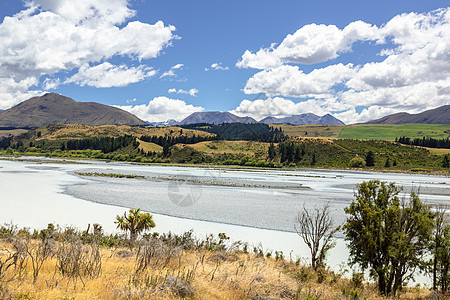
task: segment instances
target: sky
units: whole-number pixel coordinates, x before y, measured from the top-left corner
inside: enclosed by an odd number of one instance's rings
[[[6,109],[32,97],[52,91],[82,102],[93,101],[122,108],[149,122],[160,122],[170,119],[181,120],[193,112],[204,111],[228,111],[240,116],[249,116],[259,120],[267,116],[282,117],[304,113],[331,114],[347,124],[364,122],[398,112],[416,113],[450,103],[450,4],[448,0],[371,1],[351,0],[302,1],[230,0],[176,0],[0,0],[0,109]]]

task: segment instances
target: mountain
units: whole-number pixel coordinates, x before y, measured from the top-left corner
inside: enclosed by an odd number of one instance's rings
[[[228,112],[223,112],[215,111],[213,112],[196,112],[190,115],[178,123],[178,125],[184,125],[200,123],[214,124],[233,123],[258,123],[253,118],[247,117],[242,118]]]
[[[246,116],[247,117],[241,117],[243,122],[246,123],[258,123],[256,120],[250,117]]]
[[[445,105],[440,107],[422,112],[417,114],[410,114],[405,112],[389,115],[379,119],[367,122],[367,124],[398,124],[413,123],[436,124],[450,124],[450,105]]]
[[[101,125],[129,125],[134,126],[147,124],[132,114],[118,108],[94,102],[77,102],[70,98],[54,93],[48,93],[39,97],[34,97],[0,113],[0,127],[11,127],[28,128],[39,127],[54,124],[82,124],[94,126]]]
[[[287,117],[281,118],[271,117],[267,117],[261,120],[260,123],[282,124],[303,125],[315,124],[330,125],[345,125],[344,123],[336,118],[329,114],[320,117],[312,113],[307,113],[299,115],[294,115]]]
[[[146,121],[146,122],[148,125],[161,126],[173,126],[178,124],[178,121],[177,121],[173,119],[170,119],[165,121],[159,122],[150,122]]]

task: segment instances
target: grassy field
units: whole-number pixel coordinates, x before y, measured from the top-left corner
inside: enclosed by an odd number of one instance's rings
[[[275,128],[281,128],[286,135],[293,137],[321,137],[338,138],[341,132],[345,126],[343,125],[301,125],[279,124],[271,124],[269,125]]]
[[[176,137],[182,135],[190,137],[194,135],[199,136],[212,136],[212,134],[203,131],[184,129],[175,126],[165,127],[150,127],[146,128],[125,126],[126,125],[117,126],[113,125],[93,126],[74,124],[67,125],[52,125],[35,129],[29,132],[32,135],[40,131],[40,137],[36,138],[36,140],[76,139],[80,139],[92,137],[97,137],[99,138],[108,136],[111,137],[118,137],[126,134],[135,136],[139,138],[144,135],[149,136],[169,136]]]
[[[139,141],[139,146],[138,148],[143,150],[146,152],[152,151],[153,152],[161,152],[163,148],[163,147],[160,146],[156,144],[149,142],[145,142],[141,140],[137,139],[138,143]]]
[[[271,126],[282,129],[284,133],[292,137],[301,137],[305,138],[310,137],[323,137],[330,138],[353,139],[364,139],[387,140],[394,141],[396,137],[406,136],[412,138],[432,137],[435,138],[446,138],[450,136],[450,124],[410,124],[388,125],[368,125],[364,124],[352,125],[300,125],[278,124],[271,124]]]
[[[32,235],[25,230],[17,231],[12,237],[9,231],[1,231],[6,237],[0,243],[0,262],[13,265],[0,272],[0,299],[71,299],[248,299],[389,299],[379,295],[375,286],[365,282],[359,277],[355,280],[344,278],[344,271],[335,272],[328,270],[315,271],[310,267],[297,261],[288,260],[281,253],[264,251],[261,246],[244,248],[242,244],[226,246],[223,239],[211,236],[203,241],[192,239],[190,235],[151,237],[132,246],[118,245],[128,241],[122,237],[82,233],[70,228],[56,234],[48,229]],[[423,288],[404,288],[397,299],[425,299],[431,295],[431,291]],[[103,240],[113,244],[103,245]],[[9,257],[19,257],[15,261]],[[44,237],[48,233],[51,237]]]
[[[266,153],[270,143],[255,142],[251,141],[205,141],[207,142],[202,142],[188,146],[196,150],[204,153],[213,154],[221,154],[225,153],[234,154],[247,154],[254,155],[258,153]]]
[[[399,125],[355,125],[345,126],[339,136],[339,138],[346,139],[364,139],[387,140],[393,141],[397,137],[406,136],[412,138],[432,137],[435,138],[446,138],[450,136],[450,124],[401,124]]]
[[[18,129],[4,130],[0,129],[0,138],[3,137],[14,136],[19,135],[28,131],[29,130],[23,129]]]

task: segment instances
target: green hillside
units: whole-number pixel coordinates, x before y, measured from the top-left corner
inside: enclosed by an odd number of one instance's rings
[[[450,136],[450,124],[400,124],[398,125],[357,125],[345,126],[338,137],[344,139],[364,139],[385,140],[389,140],[393,141],[397,137],[405,136],[411,138],[433,137],[434,138],[446,138]]]

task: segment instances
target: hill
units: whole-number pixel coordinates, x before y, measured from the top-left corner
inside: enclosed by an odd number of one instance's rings
[[[237,123],[258,123],[253,118],[247,117],[242,118],[228,112],[223,112],[215,111],[213,112],[196,112],[190,115],[178,123],[178,125],[184,125],[201,123],[212,124]]]
[[[401,124],[412,123],[435,124],[450,124],[450,105],[446,105],[437,108],[425,111],[421,113],[415,114],[410,114],[405,112],[389,115],[379,119],[368,122],[366,124]]]
[[[70,98],[54,93],[48,93],[39,97],[34,97],[0,113],[0,127],[31,128],[44,126],[54,124],[82,124],[95,126],[102,125],[120,125],[143,126],[148,124],[130,113],[114,107],[94,102],[77,102]]]
[[[329,114],[322,116],[318,116],[312,113],[308,113],[299,115],[294,115],[287,117],[281,118],[271,117],[267,117],[261,120],[260,123],[279,124],[305,125],[313,124],[324,125],[344,125],[344,123],[336,118]]]

